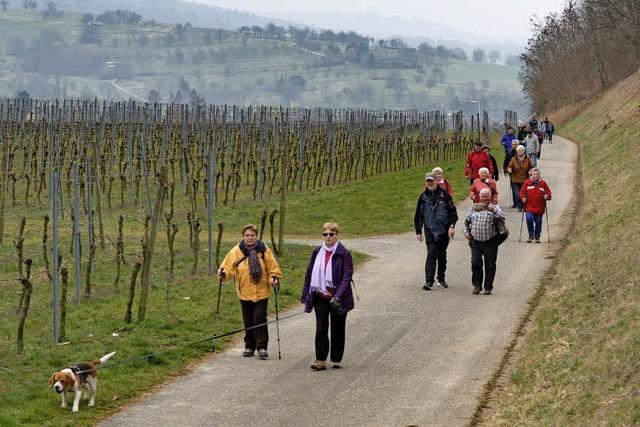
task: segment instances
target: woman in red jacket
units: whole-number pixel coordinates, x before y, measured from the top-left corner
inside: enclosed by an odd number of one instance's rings
[[[470,189],[470,196],[471,200],[475,203],[480,203],[480,191],[484,188],[488,188],[491,192],[491,204],[498,204],[498,193],[496,183],[490,176],[489,169],[484,167],[479,169],[479,178],[474,181]]]
[[[493,175],[493,164],[488,154],[483,149],[483,143],[480,141],[474,141],[473,151],[469,152],[465,165],[464,173],[469,180],[472,186],[475,179],[479,178],[479,171],[482,167],[486,167],[489,171],[489,176]]]
[[[536,167],[531,169],[531,178],[525,181],[520,190],[520,197],[524,205],[524,210],[526,214],[526,219],[529,237],[526,243],[530,243],[535,239],[535,243],[540,243],[540,239],[542,228],[543,215],[545,214],[547,201],[551,200],[552,194],[550,189],[546,182],[541,179],[540,170]]]

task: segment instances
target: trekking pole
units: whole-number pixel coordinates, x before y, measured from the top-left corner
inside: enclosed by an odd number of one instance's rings
[[[524,217],[525,207],[523,204],[521,220],[521,224],[519,236],[518,242],[521,242],[521,236],[523,227]]]
[[[217,299],[217,305],[216,314],[219,314],[220,303],[221,299],[222,278],[223,277],[220,277],[219,280],[219,285]]]
[[[274,288],[275,294],[275,302],[276,324],[277,342],[278,348],[278,359],[281,359],[280,341],[279,328],[279,317],[278,302],[279,284],[278,286]]]
[[[547,229],[548,239],[548,243],[550,243],[550,239],[549,224],[549,219],[547,205],[546,200],[545,203],[545,212]]]

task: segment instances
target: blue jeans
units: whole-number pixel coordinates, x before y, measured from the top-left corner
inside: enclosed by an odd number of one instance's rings
[[[536,154],[530,154],[529,157],[531,161],[532,167],[537,167],[537,163],[538,157]]]
[[[538,215],[530,212],[526,212],[526,220],[529,238],[533,237],[536,239],[540,239],[542,228],[543,215]]]

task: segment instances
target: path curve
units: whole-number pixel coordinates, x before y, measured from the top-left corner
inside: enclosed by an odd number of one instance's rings
[[[276,358],[275,329],[271,330],[270,361],[241,358],[242,344],[198,367],[193,373],[169,383],[158,392],[104,422],[104,426],[318,425],[448,425],[467,425],[470,421],[484,386],[496,370],[543,273],[559,246],[558,241],[565,235],[572,210],[572,198],[575,173],[576,145],[558,136],[555,145],[544,144],[540,167],[554,194],[549,207],[552,243],[537,244],[517,243],[521,215],[508,209],[508,181],[501,177],[499,188],[512,237],[500,247],[493,296],[472,296],[470,281],[470,250],[460,231],[470,202],[463,203],[457,208],[461,219],[456,228],[456,238],[449,247],[448,289],[422,290],[426,252],[424,244],[417,242],[412,232],[405,234],[343,241],[347,247],[371,254],[375,257],[356,270],[355,279],[361,299],[348,318],[344,369],[313,372],[308,368],[314,360],[314,318],[312,314],[297,317],[280,325],[283,360]],[[411,218],[401,218],[411,231]]]

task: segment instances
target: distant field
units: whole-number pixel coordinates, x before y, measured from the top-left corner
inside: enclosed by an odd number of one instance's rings
[[[177,92],[183,76],[190,87],[213,103],[278,104],[313,106],[349,106],[447,108],[458,109],[472,99],[481,99],[483,108],[496,110],[521,108],[520,91],[516,67],[456,60],[425,66],[421,69],[396,67],[366,69],[357,64],[339,63],[330,67],[323,65],[323,55],[301,48],[291,41],[259,39],[225,31],[225,38],[206,38],[207,30],[194,28],[178,37],[174,26],[162,24],[128,27],[124,25],[101,26],[102,40],[100,45],[81,45],[78,40],[83,29],[79,14],[66,12],[58,19],[43,19],[40,13],[13,10],[0,13],[0,96],[12,96],[19,90],[26,89],[32,96],[41,98],[72,97],[128,98],[132,93],[145,100],[150,90],[158,90],[164,102]],[[62,39],[52,43],[51,49],[63,51],[77,49],[79,57],[100,61],[87,72],[60,73],[45,66],[37,72],[25,71],[25,58],[31,54],[35,41],[48,38],[51,31],[60,33]],[[278,81],[295,75],[304,77],[304,86],[284,97],[278,89]],[[370,47],[378,59],[392,63],[399,51],[387,48]],[[116,68],[107,66],[107,62],[117,63]],[[321,49],[327,46],[319,43]]]

